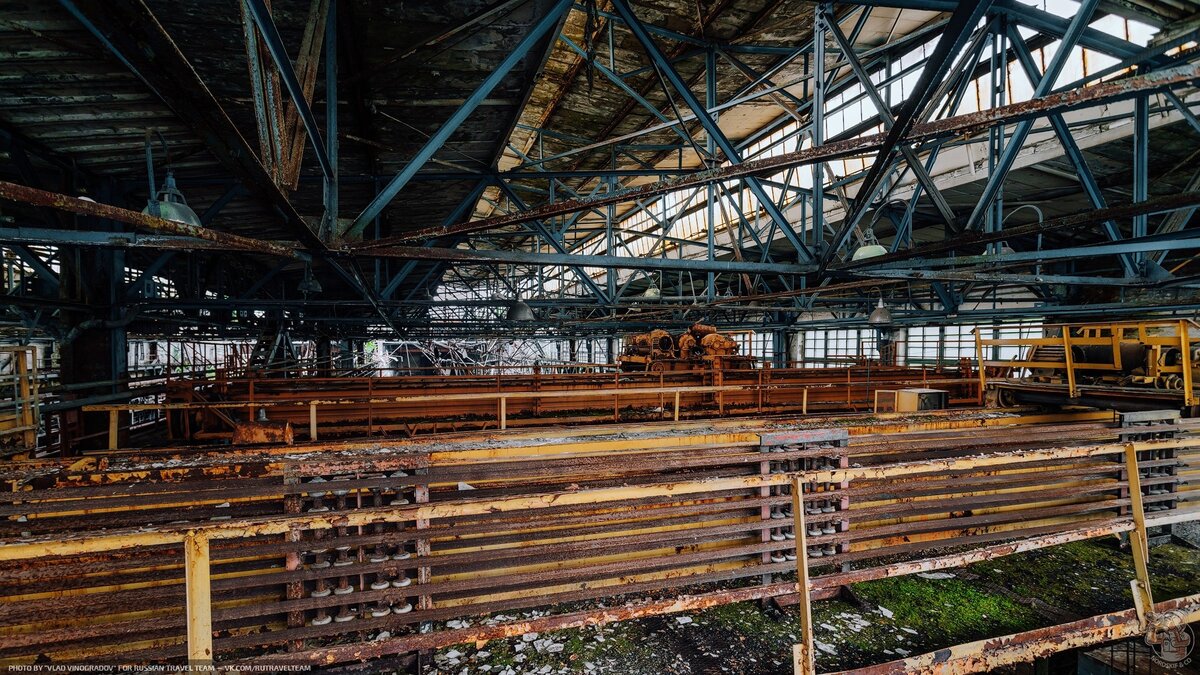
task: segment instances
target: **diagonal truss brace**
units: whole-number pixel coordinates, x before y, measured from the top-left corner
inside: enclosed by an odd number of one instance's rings
[[[730,164],[736,165],[742,162],[741,155],[734,145],[723,133],[707,109],[696,97],[650,36],[626,0],[613,0],[614,7],[621,16],[627,27],[680,96],[687,107],[691,109],[711,139],[724,154]],[[801,262],[813,261],[812,253],[765,190],[758,178],[748,177],[745,183],[756,199],[797,251]]]

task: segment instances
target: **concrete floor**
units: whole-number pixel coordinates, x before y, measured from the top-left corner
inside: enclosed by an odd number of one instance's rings
[[[987,637],[1022,631],[1132,606],[1128,582],[1133,576],[1131,555],[1112,538],[1023,553],[954,570],[853,585],[847,598],[814,604],[818,671],[825,672],[883,662]],[[483,645],[460,645],[437,652],[431,673],[509,675],[567,673],[640,675],[729,673],[759,675],[791,672],[791,648],[801,632],[795,612],[743,602],[693,614],[650,618],[599,627],[530,635]],[[1200,590],[1200,550],[1174,543],[1152,548],[1151,571],[1155,598],[1162,601]],[[1074,654],[1056,659],[1050,672],[1073,672]]]

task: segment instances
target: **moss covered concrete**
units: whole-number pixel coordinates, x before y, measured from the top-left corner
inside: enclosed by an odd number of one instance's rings
[[[886,661],[978,639],[1051,625],[1066,619],[1132,607],[1129,583],[1134,574],[1130,554],[1113,539],[1077,543],[997,559],[957,570],[854,584],[851,599],[818,602],[814,606],[818,670],[830,671]],[[658,617],[593,628],[561,631],[490,642],[480,650],[469,644],[441,650],[430,672],[497,675],[569,673],[608,673],[631,675],[670,673],[742,673],[748,675],[791,672],[791,647],[800,637],[800,624],[794,611],[763,607],[755,603],[738,603],[684,616]],[[1167,599],[1200,591],[1200,552],[1176,544],[1152,548],[1150,568],[1156,599]],[[557,608],[566,612],[583,606]]]

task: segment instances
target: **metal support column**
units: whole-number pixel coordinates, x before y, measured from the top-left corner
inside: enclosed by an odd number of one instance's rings
[[[201,669],[212,664],[213,655],[211,589],[209,542],[205,534],[192,531],[184,537],[186,606],[187,640],[188,664],[190,669]]]
[[[338,229],[339,196],[338,143],[338,100],[337,17],[337,0],[328,0],[328,13],[325,26],[326,96],[326,151],[331,164],[331,171],[324,176],[324,198],[325,216],[321,226],[320,237],[327,242]]]
[[[1134,127],[1133,142],[1134,146],[1133,161],[1133,203],[1139,203],[1148,200],[1149,168],[1149,96],[1140,94],[1135,100]],[[1147,235],[1148,214],[1143,213],[1132,217],[1132,238],[1139,238]],[[1146,252],[1134,252],[1133,256],[1135,268],[1140,268]]]

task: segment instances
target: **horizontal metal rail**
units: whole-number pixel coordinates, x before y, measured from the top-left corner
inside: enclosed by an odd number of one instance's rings
[[[235,448],[199,454],[109,456],[30,462],[4,472],[17,490],[0,499],[0,616],[0,662],[11,663],[49,643],[54,661],[104,656],[121,660],[205,658],[204,634],[214,635],[210,655],[256,650],[263,664],[285,659],[318,665],[462,642],[532,625],[526,621],[474,627],[467,639],[454,628],[406,634],[407,626],[480,613],[676,588],[669,602],[589,611],[590,623],[712,605],[747,597],[796,596],[794,581],[694,595],[681,592],[697,584],[794,573],[798,563],[776,558],[784,551],[833,546],[835,555],[809,561],[815,572],[831,564],[834,572],[812,577],[815,598],[829,597],[839,584],[949,566],[1132,528],[1119,457],[1127,445],[1087,441],[1115,433],[1096,423],[1064,424],[1061,416],[1029,431],[1025,443],[1079,439],[1084,446],[979,453],[981,447],[1009,448],[1014,434],[1004,427],[889,434],[890,422],[846,448],[837,445],[845,430],[811,429],[691,435],[665,431],[547,442],[531,434],[524,440],[498,444],[471,436],[433,442],[350,442],[314,447]],[[835,512],[802,517],[834,532],[781,541],[774,537],[794,521],[772,517],[799,496],[801,506],[836,503]],[[969,546],[966,552],[839,572],[840,562],[923,555],[944,546]],[[1137,443],[1135,452],[1198,451],[1200,440]],[[325,545],[352,553],[346,567],[307,562]],[[343,636],[385,630],[394,638],[338,645]],[[1177,509],[1148,513],[1148,524],[1196,514]],[[546,630],[581,620],[578,614],[541,617]],[[409,603],[411,612],[373,617],[374,607]],[[314,640],[304,652],[270,653],[298,639]],[[318,593],[338,586],[340,576],[354,592],[344,595]],[[373,586],[388,578],[411,580],[403,588]],[[312,623],[331,611],[352,622]],[[844,458],[840,466],[820,468],[832,453]],[[1152,504],[1181,498],[1173,493],[1146,498]],[[375,557],[407,546],[406,558]],[[973,517],[950,517],[966,503]],[[35,589],[54,600],[23,599]],[[1146,459],[1147,470],[1168,463]],[[400,494],[411,503],[385,503]]]

